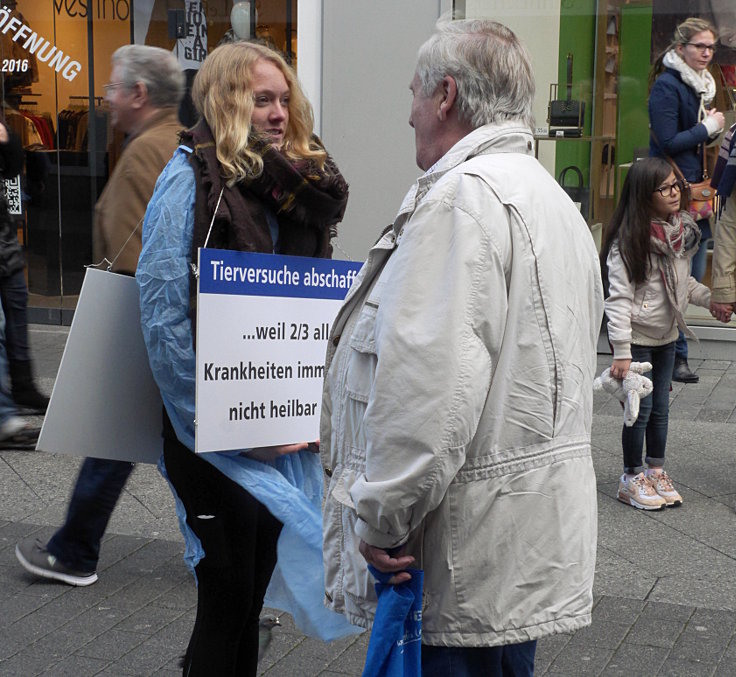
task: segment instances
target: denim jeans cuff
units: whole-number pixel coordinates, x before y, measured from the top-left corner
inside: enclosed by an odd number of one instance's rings
[[[647,456],[646,455],[645,460],[647,464],[650,468],[654,467],[655,468],[663,468],[665,459],[663,458],[658,458]]]
[[[624,468],[624,472],[627,474],[636,475],[638,474],[644,470],[643,466],[630,467],[626,466]]]

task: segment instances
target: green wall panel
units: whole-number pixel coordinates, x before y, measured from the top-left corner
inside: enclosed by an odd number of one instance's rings
[[[567,53],[573,53],[573,98],[582,98],[585,102],[584,134],[589,134],[591,127],[595,39],[596,0],[568,0],[562,3],[560,20],[559,63],[558,81],[560,85],[559,96],[564,99],[566,95]],[[583,173],[587,185],[589,177],[590,157],[590,144],[577,141],[557,141],[556,146],[556,178],[562,169],[570,165],[578,166]]]
[[[652,6],[624,6],[621,10],[619,65],[617,141],[616,163],[620,164],[632,161],[634,148],[645,147],[649,145],[649,124],[647,104],[648,98],[648,81],[650,66],[650,53],[652,18]]]

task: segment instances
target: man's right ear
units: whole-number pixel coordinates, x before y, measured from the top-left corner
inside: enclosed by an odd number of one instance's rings
[[[446,120],[450,111],[455,104],[457,97],[457,85],[455,79],[451,76],[445,76],[439,86],[442,92],[442,96],[440,100],[438,111],[438,118],[442,121]]]
[[[137,107],[142,108],[148,101],[148,97],[147,86],[141,81],[137,81],[132,88],[134,95],[134,103]]]

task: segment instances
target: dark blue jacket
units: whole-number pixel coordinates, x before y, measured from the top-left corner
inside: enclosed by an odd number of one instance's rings
[[[698,121],[699,97],[691,87],[682,81],[679,73],[675,70],[668,68],[656,79],[649,96],[649,119],[654,134],[650,135],[650,156],[661,157],[667,155],[674,160],[687,180],[691,182],[698,182],[702,180],[702,144],[708,140],[708,133],[706,127]],[[654,141],[655,134],[659,144]]]

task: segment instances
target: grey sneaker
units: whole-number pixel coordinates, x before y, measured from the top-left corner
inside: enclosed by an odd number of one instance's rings
[[[29,538],[22,541],[16,545],[15,552],[17,559],[26,570],[38,576],[55,580],[75,586],[87,586],[95,583],[98,579],[96,572],[83,572],[69,568],[63,564],[54,556],[49,553],[44,544],[39,539]]]

